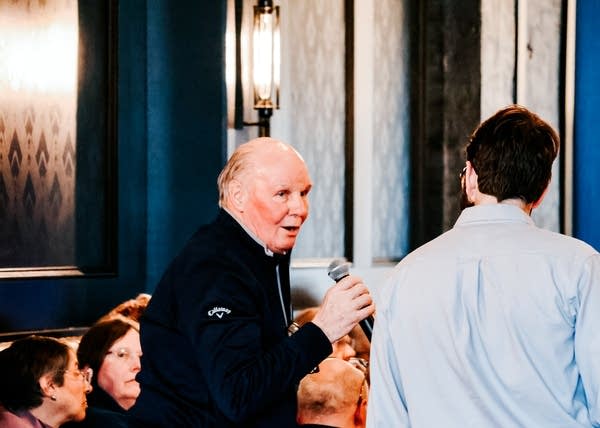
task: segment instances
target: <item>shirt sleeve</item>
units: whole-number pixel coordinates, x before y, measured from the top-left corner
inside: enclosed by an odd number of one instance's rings
[[[370,378],[371,382],[367,412],[367,428],[411,427],[402,385],[402,380],[398,369],[393,337],[391,333],[393,329],[389,315],[391,296],[384,291],[381,296],[381,301],[377,303],[377,314],[372,338],[370,362]],[[387,291],[389,291],[390,283]]]
[[[600,303],[600,254],[595,254],[586,260],[578,286],[579,298],[579,308],[575,328],[575,356],[580,373],[587,401],[590,420],[593,427],[600,427]]]
[[[271,326],[269,311],[281,311],[280,305],[267,305],[256,288],[266,284],[253,283],[253,279],[227,269],[216,269],[213,265],[209,279],[206,277],[208,269],[201,270],[203,277],[197,279],[207,285],[205,294],[197,297],[191,292],[178,303],[184,312],[180,318],[187,321],[181,328],[190,339],[198,362],[209,387],[210,394],[220,411],[234,422],[246,421],[282,400],[289,400],[301,378],[331,353],[331,345],[325,334],[315,324],[309,323],[292,336],[287,336],[283,323]]]

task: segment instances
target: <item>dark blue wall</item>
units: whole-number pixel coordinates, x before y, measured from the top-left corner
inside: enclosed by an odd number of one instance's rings
[[[216,213],[217,201],[216,178],[223,164],[226,142],[226,106],[224,72],[224,46],[226,2],[152,0],[148,2],[148,229],[147,237],[148,291],[152,291],[168,261],[199,224],[209,221]]]
[[[163,268],[195,228],[213,217],[216,211],[217,192],[215,185],[216,177],[224,162],[226,126],[224,120],[225,102],[223,52],[225,28],[225,2],[201,2],[194,0],[121,0],[119,5],[118,102],[118,275],[110,277],[16,280],[0,280],[0,332],[19,330],[88,325],[114,305],[143,291],[152,291]]]
[[[598,24],[600,20],[600,2],[593,0],[577,1],[576,50],[576,66],[574,152],[574,235],[600,250],[600,143],[598,114],[600,110],[600,38],[598,34]]]

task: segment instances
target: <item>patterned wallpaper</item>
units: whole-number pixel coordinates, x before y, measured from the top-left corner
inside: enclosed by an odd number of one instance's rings
[[[374,70],[374,104],[373,119],[374,127],[373,160],[373,253],[374,259],[398,259],[408,253],[409,199],[410,162],[409,156],[410,134],[410,113],[409,70],[410,44],[408,38],[408,22],[406,0],[383,0],[375,2],[374,17],[375,29]]]
[[[290,15],[289,29],[293,54],[287,57],[290,62],[290,82],[285,88],[291,92],[289,116],[291,121],[289,142],[299,150],[307,162],[315,185],[310,197],[311,213],[294,251],[294,258],[324,258],[344,256],[344,193],[346,189],[344,179],[344,129],[345,111],[344,66],[345,44],[344,1],[304,0],[286,2]],[[408,201],[409,175],[408,148],[409,116],[408,61],[409,57],[404,0],[387,0],[375,3],[375,107],[373,114],[375,137],[373,159],[373,253],[375,258],[384,259],[398,258],[406,253],[408,246]],[[354,126],[360,126],[360,121],[356,121]]]
[[[344,256],[344,250],[344,159],[345,83],[344,78],[345,38],[344,9],[343,0],[303,0],[287,2],[288,16],[292,17],[289,22],[290,42],[293,54],[286,56],[290,62],[289,77],[290,81],[285,89],[291,92],[291,101],[288,112],[292,122],[290,129],[289,143],[298,149],[307,163],[314,185],[310,195],[310,214],[294,250],[294,258],[315,258]]]
[[[76,120],[77,96],[76,92],[77,28],[78,13],[76,1],[51,1],[12,0],[0,2],[0,131],[0,268],[29,267],[47,267],[61,265],[74,265],[75,252],[74,239],[76,146]]]

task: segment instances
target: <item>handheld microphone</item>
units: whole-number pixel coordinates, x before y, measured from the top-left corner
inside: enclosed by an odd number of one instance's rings
[[[349,269],[351,264],[342,260],[336,259],[331,262],[328,268],[328,276],[337,282],[349,275]],[[372,316],[368,316],[368,317],[360,321],[359,324],[366,336],[370,343],[374,324],[374,319]]]

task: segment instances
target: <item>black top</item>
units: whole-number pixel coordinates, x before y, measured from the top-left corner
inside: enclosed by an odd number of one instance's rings
[[[91,393],[87,395],[87,401],[89,406],[91,407],[103,409],[118,413],[125,414],[126,412],[108,393],[97,384],[97,376],[93,380],[93,388]]]
[[[97,378],[93,377],[93,388],[91,393],[87,397],[89,407],[86,411],[86,415],[84,420],[80,422],[69,422],[61,426],[61,428],[95,428],[112,427],[116,428],[120,427],[127,428],[126,412],[110,395],[97,385]]]
[[[270,255],[225,211],[221,210],[214,222],[199,229],[167,269],[157,287],[141,321],[142,370],[137,377],[141,386],[141,394],[129,413],[135,425],[147,427],[291,427],[296,426],[296,387],[301,378],[333,351],[328,339],[316,325],[308,323],[290,338],[287,334],[287,327],[291,320],[289,289],[289,256]]]

